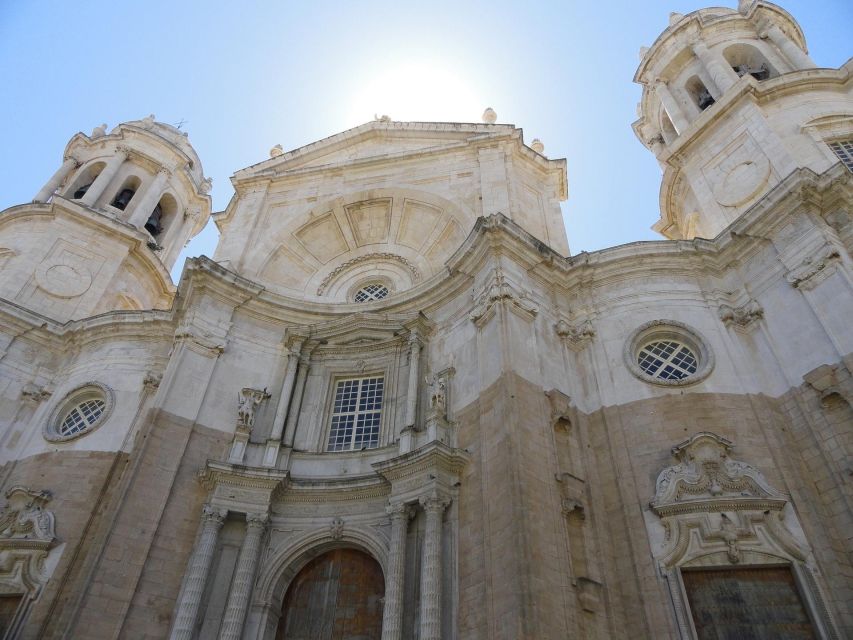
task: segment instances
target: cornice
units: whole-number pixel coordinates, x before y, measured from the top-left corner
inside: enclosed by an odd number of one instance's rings
[[[471,457],[462,450],[451,448],[443,443],[436,441],[425,446],[408,453],[383,461],[371,464],[380,476],[392,483],[408,477],[416,476],[430,470],[436,469],[452,475],[459,475]]]
[[[198,480],[206,489],[211,490],[217,486],[229,486],[274,491],[288,478],[288,472],[275,469],[237,465],[212,460],[208,460],[205,467],[198,472]]]

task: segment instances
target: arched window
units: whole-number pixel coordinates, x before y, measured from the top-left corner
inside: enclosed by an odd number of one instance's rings
[[[127,207],[137,191],[140,185],[140,179],[135,176],[129,176],[124,182],[122,186],[118,191],[116,196],[111,203],[112,206],[120,210],[124,211]]]
[[[722,53],[731,66],[740,77],[748,74],[753,76],[756,80],[761,81],[778,76],[778,73],[770,64],[761,52],[754,46],[747,44],[740,43],[730,46]]]
[[[698,76],[693,76],[686,83],[685,88],[687,92],[700,111],[703,111],[715,103],[715,100],[707,88]]]

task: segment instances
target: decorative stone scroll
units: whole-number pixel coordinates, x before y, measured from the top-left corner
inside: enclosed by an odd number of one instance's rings
[[[52,548],[57,544],[54,514],[45,508],[52,496],[49,491],[34,491],[22,486],[14,486],[6,492],[7,503],[0,515],[0,593],[11,596],[20,595],[21,602],[4,637],[17,637],[17,631],[24,623],[30,604],[37,598],[48,578],[45,569],[45,562]]]
[[[492,280],[476,298],[473,309],[469,314],[469,319],[477,325],[480,326],[489,320],[494,314],[496,305],[500,303],[506,304],[510,310],[527,319],[532,319],[539,311],[538,305],[528,298],[526,293],[520,291],[507,281],[502,271],[496,270]]]

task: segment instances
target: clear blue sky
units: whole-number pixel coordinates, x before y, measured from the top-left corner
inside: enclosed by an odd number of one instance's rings
[[[640,45],[650,45],[667,25],[670,11],[685,13],[708,5],[697,0],[584,2],[445,2],[165,2],[41,2],[37,0],[0,0],[0,73],[4,87],[0,110],[5,149],[0,159],[0,208],[29,201],[60,163],[64,146],[74,133],[155,114],[159,120],[174,124],[182,120],[207,174],[213,178],[213,210],[223,210],[232,194],[229,177],[239,169],[265,159],[274,143],[292,149],[388,113],[394,120],[477,121],[486,105],[496,109],[499,121],[523,127],[527,143],[539,136],[549,157],[567,157],[570,195],[563,207],[572,253],[657,237],[649,228],[657,219],[660,168],[630,131],[641,89],[632,83]],[[821,66],[838,67],[850,57],[853,4],[850,0],[790,0],[782,4],[803,26],[813,59]],[[188,246],[187,255],[212,254],[217,235],[212,223]]]

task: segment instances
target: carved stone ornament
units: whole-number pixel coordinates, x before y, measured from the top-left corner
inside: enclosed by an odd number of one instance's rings
[[[790,270],[786,276],[787,281],[795,288],[806,290],[812,289],[834,272],[836,263],[840,260],[839,250],[834,246],[826,244],[813,255],[807,257],[796,267]]]
[[[330,535],[333,540],[340,540],[343,536],[344,528],[345,524],[344,520],[339,517],[335,517],[329,525]]]
[[[0,592],[8,594],[21,594],[35,599],[49,576],[44,575],[44,561],[50,550],[56,543],[54,514],[45,508],[52,496],[49,491],[36,491],[20,486],[15,486],[6,492],[7,503],[0,515]]]
[[[568,430],[571,426],[571,398],[564,393],[556,389],[552,389],[545,392],[550,408],[550,416],[552,428],[560,426]]]
[[[655,495],[650,506],[656,514],[662,517],[683,513],[751,509],[768,509],[781,510],[787,501],[785,496],[770,486],[758,470],[746,463],[728,458],[733,444],[726,439],[709,432],[702,432],[674,447],[671,452],[680,462],[663,470],[657,478]]]
[[[473,309],[469,314],[469,319],[479,326],[489,320],[494,314],[496,307],[499,303],[507,305],[510,310],[527,319],[531,319],[539,312],[539,307],[522,292],[506,281],[504,274],[498,269],[494,275],[492,280],[476,298]]]
[[[162,379],[162,375],[154,372],[148,371],[145,376],[143,380],[143,384],[146,389],[150,391],[156,390],[159,386]]]
[[[820,637],[837,637],[821,591],[814,578],[817,569],[796,514],[784,494],[773,488],[755,467],[729,457],[733,444],[728,440],[709,432],[701,432],[671,449],[678,463],[663,470],[658,476],[650,508],[661,520],[646,519],[652,552],[668,587],[682,639],[696,637],[681,578],[681,569],[738,565],[788,565],[803,589],[803,595],[811,617],[822,631]]]
[[[250,388],[243,388],[238,395],[237,424],[237,430],[243,432],[250,433],[254,424],[256,410],[260,403],[270,397],[270,395],[265,388],[261,390]]]
[[[24,401],[37,404],[50,397],[51,393],[45,386],[40,386],[32,382],[31,382],[24,385],[21,392],[21,395]]]
[[[379,261],[391,261],[400,263],[410,272],[413,284],[419,282],[421,278],[421,274],[415,265],[405,258],[396,254],[384,252],[385,253],[372,253],[356,257],[343,263],[330,272],[322,281],[317,290],[317,295],[321,296],[330,284],[342,273],[364,262]]]
[[[754,300],[750,301],[738,307],[734,307],[724,304],[719,307],[719,317],[728,327],[741,328],[748,328],[764,316],[764,312],[761,306]]]
[[[561,319],[555,325],[556,332],[560,337],[565,339],[569,347],[574,351],[579,351],[586,347],[592,340],[596,334],[591,321],[587,319],[573,323],[570,323],[565,320]]]

